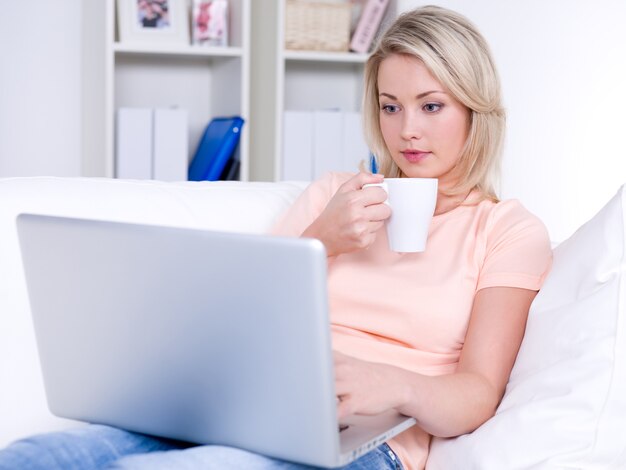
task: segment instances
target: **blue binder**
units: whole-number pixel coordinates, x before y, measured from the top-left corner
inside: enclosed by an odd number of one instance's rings
[[[188,179],[191,181],[203,181],[205,180],[214,181],[219,179],[227,163],[235,151],[240,137],[241,131],[244,121],[241,117],[235,116],[233,117],[220,117],[212,119],[204,132],[188,171]]]

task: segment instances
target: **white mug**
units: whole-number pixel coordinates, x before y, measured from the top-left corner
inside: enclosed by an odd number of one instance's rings
[[[390,250],[397,252],[425,252],[430,223],[436,206],[438,181],[436,178],[385,178],[384,183],[367,184],[362,187],[381,186],[387,193],[387,199],[385,203],[389,205],[392,211],[390,218],[386,222],[386,228]]]

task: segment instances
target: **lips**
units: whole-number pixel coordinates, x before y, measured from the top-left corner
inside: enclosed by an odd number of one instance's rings
[[[429,154],[430,156],[430,152],[421,151],[417,150],[407,150],[400,152],[404,155],[405,159],[411,163],[418,163],[425,159]]]

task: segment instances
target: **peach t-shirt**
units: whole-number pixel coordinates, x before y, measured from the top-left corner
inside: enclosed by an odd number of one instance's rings
[[[539,290],[551,264],[552,254],[548,234],[542,222],[514,200],[497,203],[487,200],[477,201],[475,194],[470,194],[465,204],[432,219],[425,253],[397,253],[389,251],[385,228],[380,230],[373,245],[367,249],[337,256],[329,263],[328,284],[333,346],[338,351],[365,360],[390,364],[426,375],[450,374],[455,371],[464,341],[474,297],[477,291],[485,287],[505,286]],[[347,173],[330,173],[309,186],[272,231],[277,235],[299,236],[321,213],[340,185],[354,175]],[[407,470],[424,468],[431,436],[415,426],[388,442]]]

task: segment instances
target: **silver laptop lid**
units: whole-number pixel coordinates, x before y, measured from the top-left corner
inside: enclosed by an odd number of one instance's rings
[[[194,442],[224,444],[303,463],[334,466],[339,452],[326,288],[326,257],[322,243],[314,240],[214,232],[33,215],[19,215],[17,225],[47,396],[51,411],[59,416],[114,425],[131,430]]]

